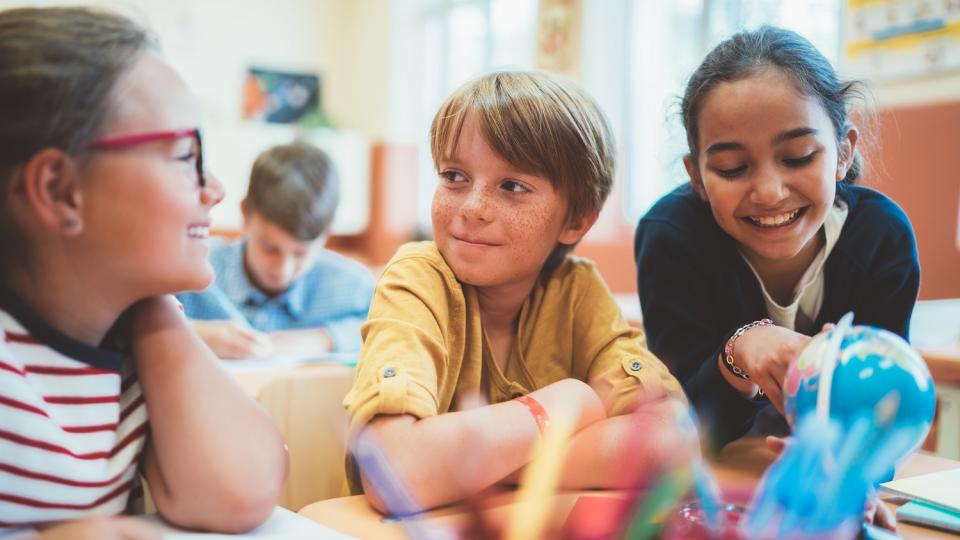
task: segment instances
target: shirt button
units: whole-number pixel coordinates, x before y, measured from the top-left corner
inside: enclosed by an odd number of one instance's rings
[[[630,367],[629,365],[631,371],[639,371],[642,367],[642,363],[638,360],[634,360],[630,363]]]
[[[383,373],[383,377],[385,378],[389,378],[394,377],[397,373],[395,369],[391,367],[388,367],[384,369]]]

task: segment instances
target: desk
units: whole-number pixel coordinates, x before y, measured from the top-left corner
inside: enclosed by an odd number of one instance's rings
[[[344,495],[344,442],[347,425],[346,411],[341,403],[352,385],[355,368],[336,364],[303,364],[299,365],[239,362],[231,366],[231,362],[225,361],[225,366],[248,393],[256,398],[271,416],[279,429],[288,447],[290,468],[279,502],[281,506],[296,511],[311,502]]]
[[[918,351],[927,363],[937,387],[938,413],[936,439],[936,450],[939,455],[953,459],[960,459],[960,342],[956,344],[936,347],[917,347]]]
[[[272,381],[287,377],[307,377],[328,376],[333,377],[352,376],[356,368],[333,363],[329,364],[319,363],[285,364],[272,365],[265,361],[259,361],[255,364],[245,360],[238,361],[224,360],[223,365],[247,393],[254,397],[259,397],[264,387]]]
[[[394,522],[384,522],[382,516],[369,506],[363,496],[352,496],[318,502],[304,507],[299,514],[337,531],[359,538],[373,538],[385,540],[407,538],[401,526]],[[775,454],[765,448],[759,439],[737,441],[727,446],[714,467],[719,480],[725,489],[754,486],[767,466],[774,460]],[[916,454],[908,459],[897,471],[897,478],[907,477],[960,467],[960,462],[924,454]],[[616,492],[562,492],[553,496],[554,511],[551,516],[550,528],[560,528],[579,496],[584,494],[617,496]],[[429,512],[423,516],[425,523],[436,527],[462,528],[466,521],[467,515],[462,507],[454,505]],[[485,503],[485,516],[493,523],[505,523],[513,509],[514,491],[495,495]],[[903,538],[926,540],[959,538],[950,534],[902,523],[898,529]]]

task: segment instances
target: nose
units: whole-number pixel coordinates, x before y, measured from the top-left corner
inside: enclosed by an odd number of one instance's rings
[[[789,196],[789,190],[780,174],[776,171],[772,170],[760,171],[753,183],[750,199],[752,203],[764,206],[775,206],[781,202]]]
[[[204,184],[200,191],[201,203],[210,207],[216,206],[225,198],[225,189],[217,176],[209,171],[204,171]]]
[[[479,183],[475,183],[467,194],[460,208],[463,216],[469,219],[481,221],[489,221],[490,202],[488,195]]]

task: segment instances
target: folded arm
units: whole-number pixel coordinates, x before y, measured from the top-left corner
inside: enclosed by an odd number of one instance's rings
[[[172,297],[159,297],[140,302],[128,313],[133,339],[133,354],[150,418],[150,438],[144,460],[147,479],[158,510],[171,522],[185,527],[224,532],[244,532],[262,523],[273,510],[286,474],[287,460],[284,444],[269,416],[233,381],[210,350],[193,331]]]

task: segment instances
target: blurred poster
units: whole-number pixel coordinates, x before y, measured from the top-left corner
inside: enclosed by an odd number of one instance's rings
[[[845,57],[847,74],[872,79],[892,79],[931,74],[946,71],[960,70],[960,0],[847,0]]]
[[[580,50],[580,34],[582,7],[580,0],[540,0],[538,9],[537,28],[536,64],[538,68],[576,78],[579,74]]]
[[[257,120],[273,123],[295,123],[305,116],[319,110],[320,102],[320,83],[319,76],[315,74],[288,72],[257,68],[250,68],[245,79],[243,89],[243,119]]]

